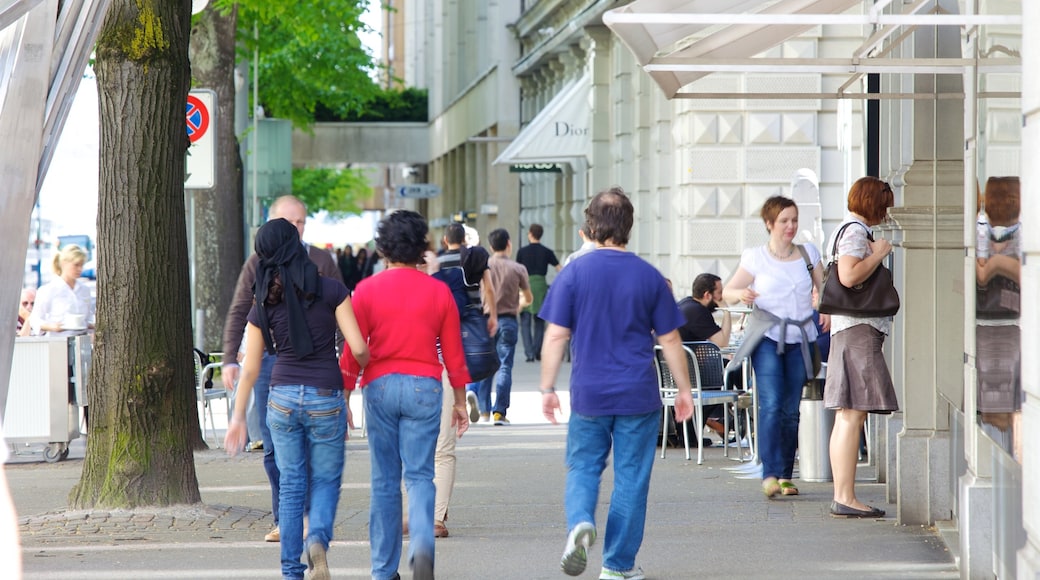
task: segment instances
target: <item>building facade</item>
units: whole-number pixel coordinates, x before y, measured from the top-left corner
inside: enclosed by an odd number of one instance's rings
[[[1035,301],[1021,300],[1020,411],[1004,426],[980,421],[976,330],[975,291],[977,192],[990,176],[1020,175],[1026,192],[1037,179],[1029,160],[1037,155],[1040,82],[1027,64],[1040,62],[1040,50],[1022,30],[1040,20],[1040,4],[1015,0],[875,2],[869,0],[735,1],[715,22],[644,21],[646,35],[625,36],[625,26],[638,23],[638,14],[707,14],[703,0],[479,2],[475,0],[417,0],[407,3],[406,38],[415,41],[404,56],[411,83],[428,87],[431,97],[429,182],[442,185],[443,195],[425,202],[422,209],[436,226],[461,217],[485,231],[503,226],[518,236],[533,222],[545,226],[543,242],[563,256],[577,248],[583,207],[594,192],[618,184],[631,194],[638,218],[629,248],[661,269],[683,297],[697,273],[710,271],[728,280],[744,247],[762,244],[767,236],[758,212],[764,198],[777,194],[797,196],[805,239],[819,245],[844,215],[847,188],[861,175],[875,174],[892,184],[898,198],[882,233],[896,245],[892,266],[904,303],[886,347],[902,411],[870,422],[871,458],[903,525],[935,525],[957,555],[963,578],[1036,577],[1040,570],[1040,516],[1034,489],[1040,477],[1026,468],[1037,459],[1037,350]],[[1040,244],[1029,224],[1040,223],[1040,208],[1024,203],[1021,296],[1036,296],[1038,276],[1028,258]]]

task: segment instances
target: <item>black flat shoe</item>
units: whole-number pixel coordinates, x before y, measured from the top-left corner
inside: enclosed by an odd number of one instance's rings
[[[885,516],[885,511],[878,508],[867,506],[871,508],[867,510],[861,510],[832,501],[830,508],[830,513],[832,517],[839,518],[878,518]]]

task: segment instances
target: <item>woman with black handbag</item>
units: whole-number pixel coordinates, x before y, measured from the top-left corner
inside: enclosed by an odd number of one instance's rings
[[[882,517],[885,511],[865,504],[856,498],[854,487],[860,437],[868,413],[890,413],[899,409],[896,394],[882,351],[883,342],[891,329],[891,316],[860,316],[834,313],[831,317],[831,343],[824,397],[825,408],[836,409],[835,423],[830,438],[830,456],[834,485],[834,493],[830,511],[832,516],[845,518]],[[874,240],[869,229],[885,220],[887,209],[894,204],[894,195],[889,185],[876,177],[863,177],[856,181],[849,191],[847,201],[849,212],[835,233],[831,245],[839,282],[847,289],[868,280],[892,249],[891,243],[884,239]]]

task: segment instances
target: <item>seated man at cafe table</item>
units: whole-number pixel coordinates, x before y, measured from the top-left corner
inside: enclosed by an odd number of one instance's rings
[[[709,273],[702,273],[696,277],[692,285],[692,295],[679,300],[678,306],[686,320],[685,324],[678,329],[683,342],[702,341],[710,341],[725,349],[729,344],[731,329],[731,313],[727,310],[722,310],[721,326],[717,324],[713,315],[722,299],[722,282],[719,276]],[[725,432],[723,420],[724,405],[712,405],[706,407],[704,422],[725,442],[727,438]],[[705,439],[704,443],[709,444],[710,439]]]

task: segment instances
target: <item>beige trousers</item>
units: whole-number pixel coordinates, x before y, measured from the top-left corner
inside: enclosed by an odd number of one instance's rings
[[[436,490],[434,520],[443,523],[447,518],[447,513],[455,481],[456,467],[456,439],[455,430],[451,424],[454,397],[453,390],[445,373],[442,377],[443,391],[443,399],[440,432],[438,437],[435,455],[435,469],[434,482]]]
[[[455,430],[451,425],[452,408],[454,404],[454,393],[445,373],[442,377],[443,393],[441,421],[440,430],[435,451],[435,467],[434,482],[436,491],[435,502],[434,521],[443,524],[447,518],[447,512],[454,486],[456,467],[456,459],[455,455],[456,439]],[[408,498],[406,488],[402,481],[402,497],[404,508],[402,512],[404,523],[407,527],[407,512]]]

